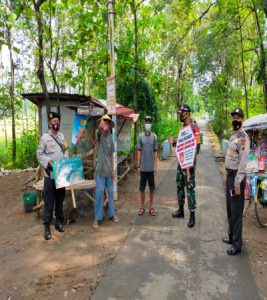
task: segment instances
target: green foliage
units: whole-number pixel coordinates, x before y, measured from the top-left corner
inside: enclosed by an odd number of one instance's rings
[[[117,93],[118,102],[135,109],[140,116],[137,128],[142,129],[144,115],[148,114],[153,117],[153,129],[163,141],[170,133],[176,137],[179,123],[175,120],[178,108],[182,102],[189,104],[193,111],[192,118],[200,118],[207,112],[211,115],[215,111],[214,131],[222,136],[227,136],[231,129],[230,111],[238,106],[248,111],[248,116],[266,112],[267,108],[267,92],[263,88],[267,80],[266,30],[267,8],[264,0],[242,0],[238,1],[226,0],[211,1],[167,0],[136,1],[130,0],[117,0],[115,4],[115,41]],[[42,2],[39,15],[43,24],[43,32],[45,80],[49,91],[56,91],[57,82],[61,92],[79,93],[101,98],[106,97],[106,77],[110,77],[108,29],[107,1],[52,0]],[[15,118],[20,119],[22,114],[27,113],[32,117],[34,109],[27,107],[18,95],[23,92],[39,92],[41,88],[36,73],[39,58],[38,54],[38,30],[33,2],[24,0],[12,1],[8,0],[0,2],[0,50],[11,46],[15,67]],[[0,118],[11,117],[10,86],[11,78],[10,65],[7,57],[6,63],[0,62]],[[35,161],[29,154],[34,150],[25,148],[34,136],[31,131],[28,136],[26,132],[17,140],[18,152],[18,164],[25,166]],[[7,38],[9,30],[11,34],[11,42]],[[137,88],[137,100],[133,91]],[[135,75],[137,75],[137,87],[135,85]],[[3,162],[4,157],[1,151],[0,155]],[[10,149],[7,154],[10,162]],[[137,19],[134,23],[134,13]]]
[[[14,163],[12,160],[12,144],[10,140],[8,142],[7,148],[6,148],[4,140],[0,140],[0,166],[8,169],[11,168],[20,168],[37,167],[38,165],[36,154],[36,151],[38,146],[39,136],[38,132],[31,130],[25,130],[20,137],[16,139],[17,153],[17,159]]]
[[[169,137],[167,136],[172,136],[176,139],[178,135],[178,132],[181,126],[181,122],[180,124],[175,118],[161,118],[158,122],[153,124],[153,128],[152,130],[157,134],[158,140],[159,141],[161,142],[167,139]]]
[[[143,119],[145,115],[150,115],[156,122],[158,119],[158,110],[156,100],[150,88],[147,83],[143,78],[139,77],[137,85],[138,94],[137,101],[137,106],[136,110],[140,115],[140,119],[144,120]],[[134,107],[133,99],[134,79],[135,78],[129,77],[127,81],[125,79],[117,78],[116,93],[118,102],[126,106],[130,107]]]

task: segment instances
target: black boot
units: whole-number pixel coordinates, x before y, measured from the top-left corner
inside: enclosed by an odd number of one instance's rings
[[[179,205],[179,209],[176,211],[172,213],[172,217],[175,218],[184,218],[184,205]]]
[[[190,211],[190,216],[187,226],[190,228],[194,227],[195,223],[195,212],[194,211]]]
[[[46,240],[50,240],[52,237],[51,236],[50,225],[47,223],[43,225],[45,225],[44,239],[45,238]]]
[[[59,220],[57,220],[55,225],[55,229],[59,231],[60,232],[64,232],[65,230],[64,226],[62,224]]]

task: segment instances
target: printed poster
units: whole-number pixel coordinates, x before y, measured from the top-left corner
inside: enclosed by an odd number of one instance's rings
[[[118,145],[117,144],[118,149],[116,150],[121,151],[130,151],[131,149],[131,134],[132,122],[119,118],[117,120],[117,129],[119,134],[118,137],[118,141],[117,139]]]
[[[56,188],[57,189],[70,186],[84,181],[84,173],[83,168],[82,161],[80,156],[75,156],[65,159],[61,159],[57,160],[52,164],[53,170],[53,175],[55,180]]]
[[[88,121],[89,117],[85,115],[81,115],[77,113],[75,113],[73,121],[72,137],[71,148],[72,148],[77,144],[80,139]]]
[[[194,165],[194,160],[195,160],[197,144],[194,134],[190,125],[188,125],[180,130],[178,134],[178,137],[176,147],[176,154],[177,158],[182,170],[188,169]]]

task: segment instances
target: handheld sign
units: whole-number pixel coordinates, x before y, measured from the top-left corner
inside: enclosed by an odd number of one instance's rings
[[[184,127],[179,131],[178,136],[176,147],[176,155],[179,163],[182,170],[188,169],[194,165],[194,162],[196,154],[197,143],[194,134],[190,125],[189,125],[185,127]]]
[[[52,164],[53,168],[53,173],[55,181],[56,187],[56,189],[70,186],[84,181],[84,174],[82,162],[81,158],[78,156],[74,157],[72,157],[65,159],[61,159],[57,160]]]

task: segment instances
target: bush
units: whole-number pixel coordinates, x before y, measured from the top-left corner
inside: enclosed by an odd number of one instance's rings
[[[38,132],[34,130],[26,130],[22,132],[21,136],[16,139],[16,151],[17,157],[16,161],[12,161],[12,143],[9,139],[7,149],[6,148],[3,140],[0,141],[0,166],[6,169],[36,167],[38,163],[36,155],[36,151],[38,146],[38,142],[39,136]]]
[[[178,135],[178,132],[181,126],[181,123],[178,122],[177,119],[173,118],[161,118],[161,120],[156,123],[158,124],[153,124],[153,129],[152,129],[157,135],[159,143],[165,140],[171,135],[176,139]]]

